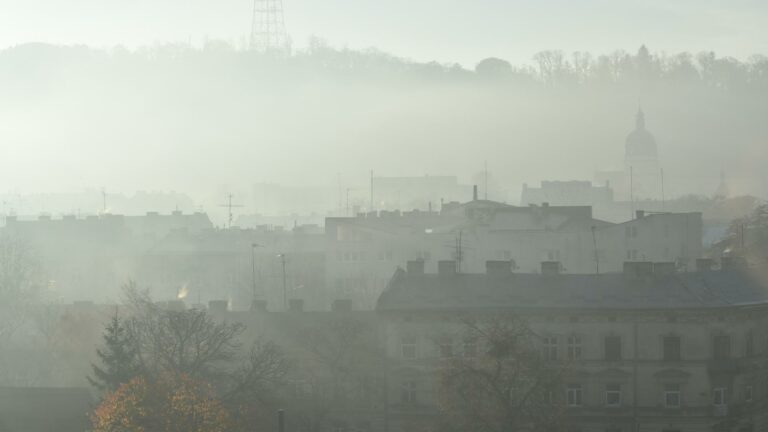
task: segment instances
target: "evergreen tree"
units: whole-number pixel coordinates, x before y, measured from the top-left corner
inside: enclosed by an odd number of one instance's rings
[[[116,315],[105,329],[104,336],[104,347],[96,350],[103,367],[92,364],[93,377],[88,377],[88,381],[94,386],[101,390],[114,391],[122,384],[127,382],[138,375],[140,371],[140,365],[137,348],[134,339],[125,323]]]

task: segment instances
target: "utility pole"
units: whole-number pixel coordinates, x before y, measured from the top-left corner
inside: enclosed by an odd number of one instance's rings
[[[347,188],[346,191],[346,216],[349,217],[350,215],[350,208],[349,197],[350,191],[354,190],[351,188]]]
[[[105,188],[102,188],[101,194],[102,196],[102,215],[106,214],[107,210],[107,201]]]
[[[283,291],[284,309],[286,311],[288,310],[287,293],[287,288],[286,265],[286,256],[284,252],[278,255],[281,259],[282,269]]]
[[[599,274],[599,257],[597,244],[596,235],[596,227],[592,225],[591,229],[593,242],[594,252],[595,266],[596,274]]]
[[[228,228],[232,228],[233,216],[233,208],[237,208],[244,207],[243,205],[235,204],[233,204],[233,195],[229,193],[228,198],[228,202],[229,203],[220,205],[220,207],[224,207],[228,209]]]
[[[633,168],[634,167],[630,166],[630,199],[631,211],[630,220],[634,219],[635,217],[634,199],[633,178]]]
[[[488,169],[487,162],[486,160],[484,166],[485,180],[485,199],[487,202],[488,198]]]
[[[660,171],[661,181],[661,185],[662,205],[662,211],[665,211],[665,192],[664,171],[662,167]]]
[[[252,273],[252,307],[256,306],[254,305],[257,295],[256,290],[257,292],[256,281],[256,274],[255,253],[255,249],[261,246],[256,243],[252,243],[251,248]]]
[[[374,172],[372,169],[370,172],[370,210],[368,211],[373,212],[374,210]]]

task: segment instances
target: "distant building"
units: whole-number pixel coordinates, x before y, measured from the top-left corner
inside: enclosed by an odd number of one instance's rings
[[[624,260],[675,261],[680,268],[691,268],[694,260],[702,254],[702,222],[700,213],[679,213],[649,214],[638,211],[633,219],[617,224],[594,219],[589,206],[539,206],[517,207],[490,201],[476,200],[463,204],[447,202],[439,212],[387,212],[371,213],[349,218],[327,218],[325,224],[327,255],[326,274],[328,291],[338,297],[354,298],[358,308],[370,308],[386,285],[397,263],[413,260],[422,260],[428,269],[435,269],[439,260],[457,260],[459,269],[465,272],[481,272],[487,260],[501,260],[512,262],[518,272],[537,273],[541,261],[560,261],[566,272],[583,274],[621,271]]]
[[[568,429],[589,432],[679,431],[684,432],[713,431],[739,432],[768,430],[765,406],[768,400],[766,357],[768,350],[768,273],[764,270],[711,270],[707,262],[701,262],[701,272],[675,273],[673,263],[626,263],[624,273],[593,275],[558,274],[555,266],[543,274],[518,274],[494,262],[485,274],[457,274],[448,265],[444,274],[424,274],[422,266],[410,265],[408,272],[399,270],[377,303],[388,362],[388,406],[390,431],[424,430],[438,418],[438,370],[452,356],[467,355],[463,320],[503,319],[513,315],[523,318],[533,329],[543,350],[546,342],[548,361],[566,363],[568,371],[560,396],[567,408],[565,413]]]
[[[635,123],[635,128],[625,139],[625,151],[623,171],[601,171],[596,173],[596,183],[613,186],[617,199],[623,201],[635,201],[653,199],[661,199],[661,169],[657,144],[654,135],[646,128],[645,115],[642,110],[638,110]]]
[[[523,185],[521,200],[521,206],[527,206],[532,204],[539,205],[546,203],[557,206],[591,206],[604,205],[613,202],[613,191],[611,187],[607,185],[601,186],[595,186],[589,181],[542,181],[539,188],[531,187],[526,184]]]
[[[431,176],[400,177],[374,177],[372,180],[374,208],[378,210],[389,210],[414,209],[429,210],[430,206],[436,209],[441,202],[460,201],[467,199],[471,194],[472,186],[460,184],[456,176]]]

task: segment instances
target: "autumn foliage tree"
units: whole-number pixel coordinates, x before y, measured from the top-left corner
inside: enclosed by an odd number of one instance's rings
[[[114,391],[107,394],[91,416],[92,424],[95,432],[223,432],[231,430],[230,414],[219,400],[211,386],[203,381],[192,379],[184,375],[149,382],[145,377],[137,377],[123,384]]]

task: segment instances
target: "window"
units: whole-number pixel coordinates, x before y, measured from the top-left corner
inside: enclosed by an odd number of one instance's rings
[[[619,361],[622,359],[622,355],[621,336],[605,336],[605,359],[608,361]]]
[[[580,360],[582,357],[582,340],[580,336],[572,335],[568,337],[567,343],[568,359],[571,360]]]
[[[666,384],[664,394],[664,402],[666,408],[679,408],[681,404],[681,392],[679,384]]]
[[[439,346],[440,358],[449,358],[453,357],[453,341],[449,338],[443,338],[440,342]]]
[[[401,342],[401,351],[403,359],[417,359],[417,343],[415,337],[404,337]]]
[[[553,361],[557,360],[557,337],[553,336],[548,337],[543,337],[543,360]]]
[[[745,342],[745,355],[746,357],[750,357],[754,356],[754,340],[753,333],[751,330],[746,333]]]
[[[713,390],[713,405],[718,406],[723,406],[727,404],[726,397],[726,389],[723,387],[718,387]]]
[[[464,341],[464,347],[463,351],[464,357],[469,358],[475,358],[477,355],[477,341],[474,339],[468,339]]]
[[[718,335],[713,338],[713,355],[714,359],[727,359],[730,357],[731,345],[731,341],[729,336],[725,335]]]
[[[611,407],[617,407],[621,406],[622,401],[621,384],[609,384],[606,386],[605,399],[606,406]]]
[[[753,388],[750,384],[745,387],[744,396],[744,401],[747,402],[752,402],[753,400]]]
[[[567,405],[571,407],[576,407],[582,405],[582,386],[579,384],[568,384],[566,392],[566,397]]]
[[[676,336],[665,336],[663,339],[663,359],[666,361],[679,361],[681,358],[681,341],[680,337]]]
[[[411,405],[416,404],[417,400],[417,385],[415,381],[407,381],[402,384],[401,391],[401,403]]]

